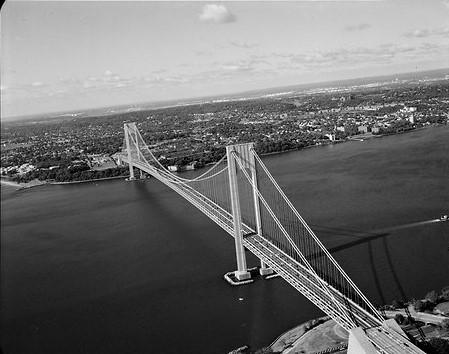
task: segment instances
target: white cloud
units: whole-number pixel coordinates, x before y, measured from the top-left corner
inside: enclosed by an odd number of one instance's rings
[[[342,48],[326,51],[316,51],[298,54],[292,53],[273,53],[273,56],[281,60],[280,66],[284,69],[290,70],[294,69],[313,70],[325,68],[331,68],[337,65],[342,68],[349,68],[355,65],[381,65],[390,64],[399,60],[422,60],[430,55],[439,56],[444,56],[449,50],[449,46],[441,46],[430,43],[423,43],[419,45],[406,45],[386,44],[371,48],[362,47],[350,48]]]
[[[258,46],[258,43],[251,43],[239,41],[231,41],[230,43],[231,45],[239,48],[248,49],[254,48]]]
[[[42,82],[38,81],[34,82],[31,84],[31,86],[36,87],[40,87],[44,85]]]
[[[221,24],[234,22],[236,19],[234,15],[223,5],[212,4],[208,4],[203,7],[199,18],[202,22],[213,23],[217,23]]]
[[[371,27],[371,25],[366,23],[359,23],[361,24],[353,25],[349,25],[345,27],[345,30],[350,32],[354,32],[361,31],[365,30]]]
[[[448,36],[449,34],[449,27],[445,27],[447,28],[442,28],[426,29],[428,28],[422,29],[417,29],[413,31],[408,32],[403,35],[406,37],[413,38],[423,38],[433,36]]]

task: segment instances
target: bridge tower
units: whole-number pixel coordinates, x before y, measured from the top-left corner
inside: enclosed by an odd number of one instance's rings
[[[257,175],[255,159],[253,153],[254,143],[248,143],[228,146],[226,148],[228,166],[228,171],[230,190],[232,211],[234,227],[234,234],[237,263],[237,270],[234,274],[238,280],[248,280],[251,276],[247,269],[245,250],[243,244],[243,236],[241,224],[242,220],[240,206],[239,191],[237,174],[238,170],[236,163],[237,158],[245,169],[249,170],[252,181],[253,188],[252,192],[254,204],[254,212],[256,227],[256,231],[258,235],[262,235],[262,228],[259,197],[257,191]],[[260,275],[267,275],[273,273],[272,269],[267,267],[265,263],[261,259]]]
[[[137,157],[138,160],[140,160],[140,154],[138,140],[138,131],[135,123],[124,123],[124,131],[126,148],[127,152],[129,171],[130,176],[129,179],[130,181],[136,179],[134,173],[134,166],[132,162],[134,157]]]

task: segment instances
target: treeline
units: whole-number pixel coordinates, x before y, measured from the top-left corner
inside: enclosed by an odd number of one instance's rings
[[[128,167],[120,167],[97,171],[88,170],[83,167],[75,167],[71,168],[59,168],[50,170],[46,169],[37,169],[22,175],[16,175],[11,179],[19,183],[25,183],[35,179],[43,181],[70,182],[73,181],[83,181],[87,180],[105,178],[123,176],[129,175]]]
[[[161,164],[165,166],[173,165],[184,166],[196,161],[196,168],[201,168],[209,164],[217,162],[225,155],[226,151],[225,147],[214,147],[206,151],[188,156],[170,158],[165,160],[161,161]]]

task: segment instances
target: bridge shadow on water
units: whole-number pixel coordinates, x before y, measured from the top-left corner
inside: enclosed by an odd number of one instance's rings
[[[145,207],[142,211],[144,217],[153,216],[169,224],[167,231],[175,232],[179,233],[179,230],[190,230],[193,232],[188,232],[188,240],[184,240],[186,244],[195,245],[194,248],[202,248],[208,252],[202,252],[203,256],[213,261],[219,259],[224,260],[225,256],[214,246],[206,241],[205,236],[198,232],[191,222],[195,217],[191,214],[196,212],[199,216],[210,220],[195,208],[192,208],[189,203],[180,196],[172,198],[180,198],[175,202],[180,204],[181,215],[178,210],[173,208],[173,201],[162,194],[152,190],[148,183],[141,181],[133,183],[136,193],[139,194],[141,201]],[[386,299],[382,286],[385,279],[381,279],[376,268],[376,257],[373,245],[375,240],[381,240],[384,251],[381,257],[385,257],[387,266],[402,299],[406,299],[405,293],[393,264],[392,257],[388,247],[388,238],[393,230],[402,228],[404,227],[398,227],[369,232],[353,229],[329,227],[316,225],[311,225],[319,235],[340,236],[348,238],[353,240],[334,246],[328,247],[329,252],[333,254],[367,243],[369,264],[372,274],[375,287],[377,291],[379,299],[384,305],[388,299]],[[228,235],[223,231],[223,236]],[[189,217],[186,218],[187,213]]]
[[[316,231],[320,234],[328,234],[334,236],[343,236],[348,237],[354,239],[354,240],[340,245],[328,248],[329,252],[333,253],[357,246],[377,239],[384,238],[391,234],[387,232],[369,232],[351,229],[347,229],[327,227],[315,225],[309,225]]]
[[[143,216],[148,219],[150,215],[160,220],[164,220],[164,223],[167,227],[167,232],[180,233],[188,233],[188,237],[180,237],[185,245],[192,248],[192,252],[196,249],[203,248],[202,257],[212,260],[220,259],[224,257],[214,245],[215,243],[207,242],[191,221],[197,218],[205,218],[207,223],[211,220],[194,207],[182,197],[177,195],[173,196],[174,200],[165,197],[163,193],[152,191],[148,183],[153,181],[133,181],[136,192],[140,198],[140,202],[147,207]],[[219,227],[212,223],[212,228],[218,232],[222,232],[226,236],[228,235]],[[173,207],[174,202],[180,205],[180,209]],[[175,194],[170,189],[166,191]],[[172,238],[180,239],[177,236]],[[193,215],[195,212],[198,216]],[[204,227],[199,230],[202,231]]]
[[[334,236],[342,236],[354,239],[355,240],[328,248],[329,252],[332,254],[358,246],[365,244],[367,244],[368,250],[368,256],[370,268],[373,276],[373,281],[380,300],[382,304],[386,304],[389,299],[387,299],[382,288],[382,284],[383,280],[380,277],[375,262],[376,258],[373,246],[373,241],[378,240],[382,242],[383,252],[389,272],[393,278],[396,288],[399,293],[402,300],[406,301],[407,297],[398,275],[392,261],[392,256],[388,246],[388,237],[392,233],[384,231],[391,229],[378,230],[378,232],[374,231],[368,232],[359,230],[338,228],[327,227],[316,225],[310,225],[320,234],[328,234]],[[399,229],[403,227],[394,227],[391,230]]]

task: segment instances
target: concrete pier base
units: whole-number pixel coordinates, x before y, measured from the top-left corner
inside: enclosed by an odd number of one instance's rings
[[[251,279],[251,273],[249,272],[243,272],[236,271],[232,272],[229,272],[224,275],[224,278],[230,285],[235,286],[250,284],[250,283],[254,282],[254,279]]]
[[[347,354],[376,354],[378,353],[373,344],[369,340],[362,328],[358,327],[349,331],[349,337]]]
[[[382,346],[382,344],[394,331],[396,340],[388,343],[389,352],[400,353],[405,352],[412,353],[420,353],[424,354],[424,352],[412,343],[409,340],[406,334],[393,318],[383,321],[382,326],[365,329],[366,331],[359,327],[353,329],[349,331],[349,337],[347,354],[374,354],[378,352],[368,337],[373,338],[377,338],[376,343],[381,343],[378,345]],[[379,340],[379,332],[385,332],[382,340]]]
[[[234,275],[239,281],[246,280],[251,278],[251,274],[247,271],[236,271],[235,270]]]
[[[273,269],[267,267],[263,268],[262,267],[259,269],[259,273],[261,276],[265,276],[270,275],[274,273]]]

